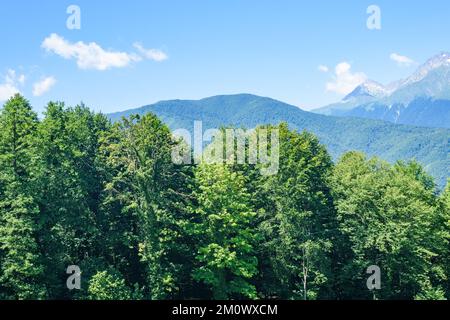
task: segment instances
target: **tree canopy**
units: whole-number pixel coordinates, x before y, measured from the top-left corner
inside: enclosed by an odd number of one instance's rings
[[[241,299],[449,299],[450,292],[450,181],[442,192],[420,163],[413,160],[391,164],[355,151],[345,154],[334,164],[327,150],[312,133],[292,130],[285,124],[258,126],[254,132],[277,132],[279,157],[275,174],[265,175],[262,163],[226,161],[216,163],[178,164],[172,159],[172,151],[183,142],[174,138],[167,125],[153,114],[132,115],[114,123],[83,105],[68,108],[63,102],[49,102],[41,120],[24,97],[17,95],[6,102],[0,112],[0,299]],[[81,289],[67,288],[67,267],[77,265],[81,271]],[[380,289],[367,288],[369,266],[377,266],[381,272]],[[251,157],[251,139],[243,145],[246,157]],[[223,147],[231,141],[222,141],[214,140],[211,146]],[[265,146],[273,156],[276,148],[272,141]]]

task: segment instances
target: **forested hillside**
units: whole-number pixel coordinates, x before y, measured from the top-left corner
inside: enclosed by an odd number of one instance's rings
[[[337,160],[346,152],[356,150],[366,153],[370,157],[376,156],[391,163],[400,160],[406,160],[415,159],[424,166],[427,172],[433,176],[441,189],[445,186],[446,180],[450,175],[450,129],[425,128],[394,124],[378,120],[326,116],[304,111],[294,106],[273,99],[246,94],[217,96],[199,100],[177,100],[165,101],[135,109],[108,115],[112,121],[120,120],[122,116],[152,112],[165,122],[172,130],[183,128],[193,131],[194,121],[202,121],[203,129],[231,126],[253,128],[260,124],[277,124],[281,122],[287,122],[291,129],[299,131],[306,130],[315,134],[326,147],[333,159]]]
[[[0,299],[374,299],[450,299],[450,185],[441,193],[436,192],[435,180],[416,161],[401,161],[391,164],[360,152],[345,152],[335,164],[323,141],[325,129],[320,140],[308,131],[297,132],[302,128],[301,122],[291,127],[284,123],[275,123],[279,118],[273,112],[266,123],[257,118],[249,119],[248,125],[263,125],[257,130],[279,130],[280,158],[278,175],[261,176],[259,165],[218,164],[178,165],[172,162],[171,151],[181,142],[173,138],[170,129],[155,114],[132,115],[112,123],[106,116],[92,112],[85,106],[67,107],[62,103],[49,103],[41,120],[26,99],[17,95],[6,102],[0,113]],[[381,289],[370,291],[367,287],[367,267],[377,265],[381,271]],[[68,290],[66,269],[71,265],[79,266],[81,273],[81,289]],[[401,127],[407,138],[420,140],[420,129]],[[328,143],[336,150],[341,142],[330,130]],[[430,137],[448,138],[447,131],[436,130]],[[396,140],[401,150],[406,142]],[[360,140],[356,133],[348,140]],[[330,120],[336,126],[345,124]]]

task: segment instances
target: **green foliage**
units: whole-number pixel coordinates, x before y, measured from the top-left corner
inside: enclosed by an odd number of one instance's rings
[[[111,270],[106,271],[102,271],[97,273],[90,279],[88,288],[89,298],[93,300],[128,300],[132,299],[132,290],[126,286],[125,281],[117,271]]]
[[[31,198],[28,198],[23,195],[15,195],[15,199],[3,199],[0,203],[1,223],[0,234],[1,266],[0,281],[0,298],[5,299],[39,299],[47,297],[42,280],[43,269],[39,262],[39,251],[34,236],[34,226],[32,218],[38,213],[37,207],[33,203]]]
[[[260,227],[260,231],[264,236],[263,246],[265,250],[265,254],[271,261],[270,267],[275,273],[279,289],[271,293],[285,299],[313,299],[318,297],[322,288],[326,288],[331,272],[330,257],[332,246],[330,229],[335,226],[334,213],[327,181],[332,165],[330,157],[325,149],[312,134],[304,132],[299,134],[288,129],[285,123],[278,127],[280,139],[280,168],[279,173],[262,180],[268,196],[265,206],[265,210]]]
[[[37,155],[40,163],[37,182],[40,213],[38,221],[39,229],[38,235],[40,244],[47,249],[42,253],[46,268],[46,278],[51,295],[62,296],[69,293],[64,285],[66,266],[73,264],[78,265],[82,264],[85,257],[98,255],[100,235],[96,218],[99,213],[99,199],[103,186],[103,178],[97,160],[97,155],[99,148],[99,136],[102,131],[107,129],[108,123],[104,117],[96,115],[83,106],[78,106],[74,108],[67,108],[61,103],[49,103],[45,112],[45,117],[39,125],[38,130],[38,148]]]
[[[113,169],[111,177],[105,188],[106,196],[104,204],[120,212],[116,214],[126,214],[130,219],[129,225],[120,231],[124,241],[137,252],[145,267],[139,271],[146,280],[149,296],[154,299],[160,299],[178,296],[180,291],[179,282],[182,281],[184,267],[181,262],[189,261],[188,254],[189,250],[188,243],[183,244],[183,226],[187,202],[189,198],[188,186],[189,174],[189,168],[173,164],[171,157],[171,151],[175,143],[168,128],[158,119],[153,115],[149,114],[142,117],[132,117],[128,119],[124,119],[113,127],[110,135],[105,138],[103,147],[109,167]]]
[[[361,153],[347,153],[336,166],[333,178],[333,189],[341,230],[348,239],[352,252],[351,260],[345,264],[351,281],[362,284],[357,291],[347,293],[353,297],[369,298],[369,292],[362,286],[365,269],[370,265],[379,265],[383,273],[382,290],[376,293],[377,298],[390,299],[411,299],[422,290],[428,289],[432,282],[442,276],[442,269],[432,263],[439,254],[439,249],[442,238],[439,233],[430,232],[437,219],[437,213],[433,191],[430,187],[427,178],[417,172],[416,164],[399,164],[393,167],[375,158],[368,160]]]
[[[416,300],[447,300],[445,296],[445,294],[444,290],[440,288],[432,287],[430,283],[426,283],[423,287],[420,293],[419,293],[413,298]]]
[[[132,114],[145,114],[149,112],[153,113],[165,122],[173,130],[184,128],[193,132],[193,121],[201,121],[204,130],[226,126],[254,128],[262,124],[269,124],[276,125],[281,122],[287,122],[292,130],[306,130],[317,136],[322,144],[326,147],[331,156],[336,160],[350,150],[362,151],[371,157],[376,156],[394,164],[398,159],[407,161],[413,158],[420,162],[435,179],[438,186],[443,188],[450,173],[449,143],[450,129],[416,127],[404,125],[398,125],[383,121],[350,117],[331,117],[304,111],[297,107],[273,99],[247,94],[216,96],[199,100],[178,100],[164,101],[136,109],[107,115],[113,121],[117,121],[123,116],[128,116]]]
[[[449,150],[440,148],[431,151],[430,147],[449,135],[444,131],[434,131],[430,137],[408,127],[398,129],[409,142],[399,142],[396,152],[387,152],[391,161],[413,140],[424,147],[407,154],[394,165],[358,152],[348,152],[335,164],[318,138],[306,131],[300,133],[289,129],[287,124],[260,126],[254,132],[279,132],[279,171],[274,175],[263,175],[262,164],[222,164],[177,165],[172,161],[171,152],[183,142],[174,140],[168,127],[153,114],[125,118],[112,124],[104,115],[94,113],[84,106],[68,107],[59,102],[50,102],[41,121],[23,97],[17,94],[6,103],[0,113],[0,299],[92,299],[96,300],[163,299],[411,299],[433,300],[450,298],[450,182],[442,194],[437,193],[434,180],[418,161],[405,161],[417,153],[419,161]],[[286,107],[279,103],[249,96],[218,97],[182,108],[174,101],[154,109],[160,112],[172,108],[182,116],[187,112],[193,116],[209,114],[204,130],[212,124],[239,124],[238,118],[253,114],[246,123],[249,127],[278,121]],[[385,123],[373,128],[372,123],[320,118],[328,124],[325,131],[317,127],[314,117],[289,107],[289,119],[295,129],[306,127],[315,130],[333,155],[347,149],[346,144],[365,145],[370,156],[385,146],[387,140],[379,141],[375,138],[393,134],[397,142],[399,138]],[[368,291],[366,268],[377,264],[381,269],[381,290]],[[79,265],[81,272],[81,290],[68,290],[66,268],[70,265]],[[230,123],[208,113],[211,105],[224,104]],[[335,132],[346,132],[350,125],[357,133],[344,136]],[[244,146],[248,158],[251,141]],[[274,152],[272,142],[267,142],[270,152]],[[448,165],[442,173],[448,178]],[[235,106],[241,103],[247,107],[240,109]],[[170,111],[161,118],[170,119]]]
[[[0,298],[7,299],[39,299],[47,297],[42,280],[43,267],[40,263],[40,254],[35,236],[36,229],[35,218],[39,211],[34,196],[34,191],[31,187],[35,179],[33,170],[35,166],[34,161],[36,151],[35,144],[35,136],[37,124],[37,116],[32,110],[27,100],[17,94],[6,103],[0,115],[0,214]]]
[[[446,298],[450,300],[450,180],[449,178],[446,188],[444,192],[440,198],[440,219],[439,223],[436,228],[440,233],[443,239],[441,255],[438,261],[444,267],[445,271],[445,281],[443,285],[445,289],[446,293]]]
[[[229,170],[226,165],[214,164],[203,164],[198,167],[195,176],[198,189],[195,194],[198,202],[197,207],[192,210],[199,215],[196,223],[191,226],[193,235],[201,235],[199,247],[196,257],[199,263],[193,274],[195,279],[203,282],[211,287],[213,299],[248,298],[257,298],[256,289],[250,281],[257,272],[257,259],[254,253],[257,236],[250,228],[251,219],[256,215],[249,204],[250,195],[245,188],[244,177]]]

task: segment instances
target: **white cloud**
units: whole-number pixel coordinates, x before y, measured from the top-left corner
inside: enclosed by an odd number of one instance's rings
[[[114,67],[119,68],[128,66],[131,62],[140,61],[140,57],[134,54],[130,54],[125,52],[111,51],[105,50],[100,46],[94,42],[89,43],[87,44],[81,41],[75,43],[71,43],[55,33],[53,33],[43,41],[41,46],[48,51],[56,54],[66,59],[75,59],[79,68],[84,69],[106,70]]]
[[[351,65],[347,62],[340,62],[335,68],[335,73],[333,81],[326,83],[326,90],[329,91],[344,95],[348,94],[356,88],[360,84],[367,80],[367,76],[361,72],[351,73]]]
[[[15,94],[20,92],[19,91],[15,86],[14,86],[10,84],[6,83],[4,84],[0,84],[0,101],[2,102],[7,100]]]
[[[408,57],[400,55],[396,53],[392,53],[390,56],[390,59],[394,61],[400,66],[408,67],[414,64],[415,63],[414,60]]]
[[[5,82],[13,85],[18,83],[19,84],[23,85],[25,82],[25,75],[23,74],[17,75],[16,71],[12,69],[8,69],[7,73],[5,77]]]
[[[9,69],[6,74],[4,78],[4,83],[0,84],[0,101],[2,102],[7,100],[15,94],[21,92],[18,88],[19,85],[23,85],[25,82],[26,78],[24,74],[17,75],[15,70],[11,69]]]
[[[96,43],[95,42],[85,43],[81,41],[74,43],[69,42],[62,37],[54,33],[45,39],[40,46],[49,52],[52,52],[66,59],[72,59],[76,60],[78,67],[82,69],[91,69],[103,71],[112,68],[120,68],[128,66],[133,62],[138,62],[144,59],[148,59],[160,62],[168,58],[164,52],[156,49],[146,49],[139,43],[135,43],[134,47],[138,50],[139,54],[125,52],[106,50]]]
[[[142,55],[147,59],[159,62],[166,60],[168,57],[163,51],[156,49],[146,49],[139,43],[134,43],[133,45],[139,52]]]
[[[330,70],[329,69],[327,66],[323,65],[319,65],[318,68],[319,71],[326,73]]]
[[[22,85],[24,84],[26,79],[25,75],[21,74],[23,75],[21,75],[17,78],[18,82]]]
[[[56,80],[54,77],[50,76],[51,77],[47,77],[38,82],[34,83],[33,88],[33,95],[36,96],[40,96],[47,92],[48,91],[55,85],[56,81]]]

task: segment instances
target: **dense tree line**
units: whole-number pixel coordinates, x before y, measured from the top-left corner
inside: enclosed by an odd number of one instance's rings
[[[450,299],[450,186],[438,193],[433,180],[417,162],[399,162],[393,165],[357,152],[348,152],[334,165],[327,151],[311,133],[290,131],[286,124],[261,127],[265,130],[279,130],[280,161],[278,174],[270,176],[261,175],[260,164],[220,164],[178,165],[172,161],[171,150],[182,142],[174,138],[167,126],[154,115],[134,116],[112,123],[104,115],[94,113],[84,106],[65,107],[63,103],[49,103],[41,120],[25,98],[17,94],[3,105],[0,115],[0,299],[345,299]],[[381,289],[371,291],[366,287],[367,267],[377,265],[381,270]],[[81,270],[81,290],[68,290],[66,268],[76,264]]]

